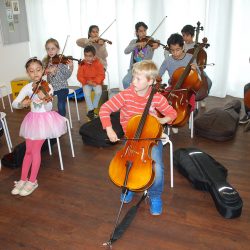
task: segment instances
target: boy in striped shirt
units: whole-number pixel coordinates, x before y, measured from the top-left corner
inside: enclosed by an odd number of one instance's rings
[[[151,90],[151,86],[154,82],[158,74],[157,66],[150,60],[145,60],[134,64],[132,72],[133,77],[132,82],[130,87],[114,96],[108,101],[102,105],[99,113],[103,128],[106,129],[108,137],[112,142],[116,142],[118,138],[112,127],[110,117],[110,113],[120,110],[120,122],[126,135],[126,128],[129,120],[135,115],[142,114],[148,100]],[[155,179],[153,185],[148,189],[150,205],[150,211],[152,215],[160,215],[162,212],[162,202],[161,195],[163,191],[164,181],[164,166],[162,156],[162,152],[163,146],[161,140],[152,148],[151,157],[155,163]],[[153,98],[149,112],[149,114],[155,116],[161,124],[171,123],[176,117],[176,111],[168,103],[166,98],[157,92]],[[128,203],[132,200],[134,193],[130,191],[128,191],[126,196],[124,202]],[[156,109],[164,116],[159,119],[156,115]],[[121,200],[123,200],[125,194],[121,194]]]

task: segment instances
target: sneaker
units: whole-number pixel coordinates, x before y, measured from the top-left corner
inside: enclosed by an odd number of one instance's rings
[[[174,134],[177,134],[178,132],[178,128],[174,128],[173,126],[172,130]]]
[[[240,119],[239,124],[245,124],[249,122],[250,121],[250,117],[247,115],[244,116],[244,117]]]
[[[16,195],[20,193],[24,186],[26,182],[26,181],[21,180],[19,181],[15,181],[14,184],[14,189],[12,189],[11,193],[12,195]]]
[[[94,118],[94,110],[89,110],[87,114],[87,117],[91,120],[95,119]]]
[[[206,107],[206,103],[205,100],[202,100],[200,103],[202,108],[205,108]]]
[[[161,197],[151,197],[150,199],[149,197],[150,207],[150,212],[151,214],[156,216],[157,215],[161,215],[162,211],[162,201]]]
[[[125,203],[130,203],[132,201],[134,194],[134,192],[130,191],[128,191],[126,196],[125,199],[124,198],[124,195],[126,195],[122,193],[120,197],[120,200],[122,203],[123,199],[124,199],[124,204]]]
[[[36,180],[34,183],[29,181],[27,181],[22,189],[19,194],[21,196],[27,196],[33,192],[38,186],[38,184]]]

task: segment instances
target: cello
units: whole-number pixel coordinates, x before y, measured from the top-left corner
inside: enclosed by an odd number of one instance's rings
[[[149,156],[152,148],[156,143],[156,139],[160,137],[162,133],[162,126],[155,117],[149,115],[149,110],[153,97],[156,92],[155,86],[153,86],[149,97],[146,106],[142,115],[136,115],[129,120],[127,127],[126,136],[128,140],[125,145],[121,150],[117,152],[115,156],[112,160],[109,167],[109,176],[113,183],[119,187],[127,189],[138,192],[143,191],[149,188],[153,183],[155,175],[153,160]]]
[[[201,101],[202,100],[208,96],[208,84],[206,76],[205,78],[204,70],[206,66],[207,62],[207,55],[206,51],[202,48],[197,55],[197,56],[196,60],[200,70],[200,74],[202,82],[201,86],[199,90],[196,94],[195,100],[197,101]],[[199,43],[198,41],[199,37],[199,33],[204,30],[203,26],[200,26],[201,23],[198,20],[197,25],[197,26],[195,29],[195,43],[194,48],[188,50],[186,53],[193,54],[195,50],[195,48]],[[205,48],[207,48],[211,45],[207,44],[206,45]],[[202,39],[203,43],[205,42]],[[207,43],[207,39],[206,42]]]
[[[191,106],[189,102],[190,98],[192,94],[196,94],[199,90],[201,86],[201,81],[197,72],[197,71],[191,69],[191,65],[196,58],[200,50],[206,46],[207,38],[203,38],[203,43],[201,43],[196,47],[192,57],[186,67],[181,67],[175,70],[172,76],[170,84],[173,88],[170,90],[166,90],[162,93],[167,99],[170,105],[172,105],[177,112],[177,118],[172,122],[172,126],[179,127],[184,126],[189,118],[191,110]]]
[[[161,140],[162,126],[158,121],[156,117],[149,115],[149,111],[154,95],[157,91],[155,85],[153,85],[144,110],[142,114],[133,116],[128,122],[126,132],[127,141],[124,147],[119,151],[116,154],[112,160],[109,167],[109,174],[110,178],[114,184],[123,189],[124,198],[129,190],[137,192],[144,191],[143,195],[139,202],[128,211],[119,225],[118,223],[124,201],[123,199],[118,213],[114,228],[109,240],[102,245],[112,248],[112,243],[119,239],[129,225],[132,221],[141,202],[146,198],[147,194],[146,190],[153,184],[155,176],[154,162],[150,156],[152,148],[156,143],[156,141]]]

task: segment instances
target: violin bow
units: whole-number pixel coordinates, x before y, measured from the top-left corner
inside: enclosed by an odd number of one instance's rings
[[[69,38],[69,35],[67,35],[66,39],[63,50],[62,51],[61,57],[59,61],[59,64],[57,65],[59,65],[63,57],[64,52]]]
[[[103,31],[99,37],[101,38],[102,35],[112,26],[115,21],[116,23],[116,19],[114,19],[110,25]]]
[[[149,37],[152,38],[152,37],[160,27],[163,23],[167,17],[168,16],[165,16],[160,23]],[[148,45],[146,44],[150,41],[148,40],[149,41],[145,44]]]

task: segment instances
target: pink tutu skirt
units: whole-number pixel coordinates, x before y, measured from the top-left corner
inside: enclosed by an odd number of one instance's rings
[[[67,127],[65,118],[56,112],[54,111],[51,111],[47,112],[29,112],[25,117],[21,125],[19,135],[25,138],[26,139],[36,140],[40,140],[49,138],[50,139],[54,138],[59,137],[67,132]]]

